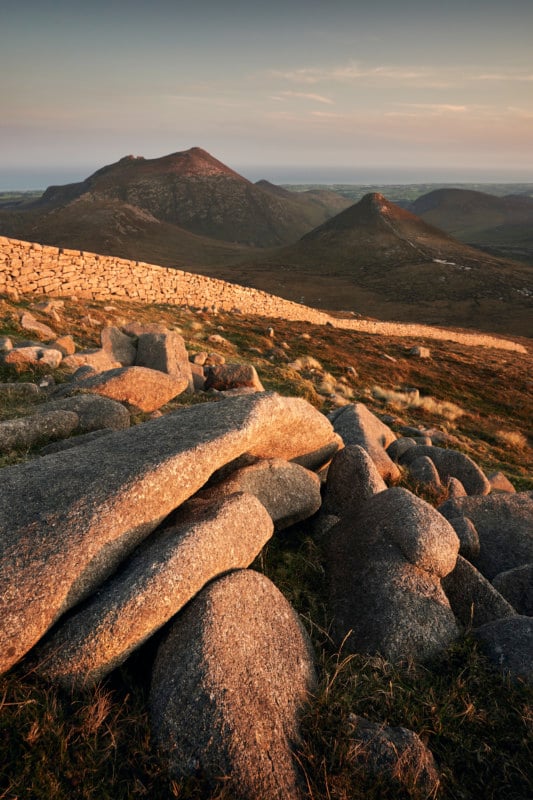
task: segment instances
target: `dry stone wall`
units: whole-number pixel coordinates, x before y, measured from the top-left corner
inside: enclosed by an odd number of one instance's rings
[[[64,296],[74,295],[84,298],[108,301],[117,299],[198,307],[213,307],[228,311],[239,309],[246,314],[323,324],[328,323],[335,327],[389,336],[420,337],[526,352],[524,347],[515,342],[487,335],[452,331],[422,325],[393,323],[362,320],[336,319],[325,313],[255,289],[176,269],[87,252],[26,242],[0,236],[0,293],[33,293]]]

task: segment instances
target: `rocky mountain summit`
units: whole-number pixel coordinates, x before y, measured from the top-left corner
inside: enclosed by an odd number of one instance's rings
[[[78,348],[72,335],[57,336],[51,326],[63,320],[64,300],[48,299],[38,311],[49,315],[50,327],[26,310],[20,317],[20,328],[0,340],[4,375],[13,379],[0,384],[0,396],[25,411],[0,423],[0,453],[31,450],[30,457],[3,467],[0,488],[0,568],[3,586],[1,671],[27,669],[47,683],[78,696],[117,674],[118,668],[140,651],[147,654],[149,716],[154,744],[174,785],[199,778],[214,792],[221,781],[231,797],[253,800],[304,800],[309,794],[310,761],[302,762],[303,724],[318,696],[322,668],[307,625],[275,582],[258,571],[268,547],[286,548],[304,526],[318,554],[317,568],[325,574],[325,604],[333,646],[338,654],[395,664],[431,665],[471,632],[497,679],[521,687],[533,683],[533,638],[531,585],[533,492],[519,491],[501,475],[488,474],[443,428],[398,424],[351,396],[346,379],[325,390],[335,408],[325,415],[306,400],[264,390],[262,375],[249,363],[224,358],[217,349],[231,353],[224,328],[206,337],[212,351],[192,347],[202,313],[191,312],[190,339],[163,324],[138,320],[96,326],[101,346]],[[447,770],[431,752],[436,736],[353,713],[344,716],[341,747],[348,746],[364,780],[397,793],[385,796],[436,797]],[[273,356],[288,364],[288,358],[272,327],[263,334]],[[289,369],[315,371],[327,383],[318,361],[300,356]],[[31,369],[42,376],[40,382],[26,380]],[[45,340],[23,340],[22,329]]]

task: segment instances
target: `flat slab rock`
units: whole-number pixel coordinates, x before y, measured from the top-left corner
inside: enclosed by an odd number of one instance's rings
[[[176,619],[166,640],[160,648],[155,662],[149,704],[154,739],[167,760],[172,775],[183,776],[199,773],[215,782],[222,777],[231,790],[231,796],[243,800],[299,800],[303,795],[291,747],[299,740],[298,720],[315,684],[312,648],[296,614],[278,589],[264,576],[250,570],[240,570],[215,581],[203,590]]]
[[[274,394],[258,394],[185,408],[151,421],[98,439],[84,446],[4,469],[0,486],[0,580],[3,591],[0,609],[0,672],[8,669],[22,657],[64,612],[94,591],[162,520],[201,488],[217,469],[246,453],[261,458],[304,459],[310,462],[335,440],[330,422],[303,399],[281,397]]]
[[[36,672],[70,689],[84,688],[94,684],[103,678],[172,617],[212,579],[228,571],[249,566],[272,535],[273,527],[272,520],[261,503],[252,494],[238,493],[217,501],[192,501],[182,506],[172,527],[155,532],[142,543],[116,576],[112,576],[79,610],[58,626],[42,648],[38,648]]]

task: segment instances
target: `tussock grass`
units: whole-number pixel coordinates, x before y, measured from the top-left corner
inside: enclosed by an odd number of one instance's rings
[[[449,401],[440,401],[430,396],[420,396],[418,392],[414,391],[405,391],[391,390],[378,386],[372,386],[372,395],[379,400],[383,400],[386,404],[398,409],[407,408],[413,408],[422,409],[427,412],[444,418],[449,421],[455,421],[466,412],[457,405]]]
[[[513,431],[499,430],[495,432],[495,436],[500,443],[511,448],[516,448],[522,450],[527,447],[527,440],[525,436],[518,431]]]

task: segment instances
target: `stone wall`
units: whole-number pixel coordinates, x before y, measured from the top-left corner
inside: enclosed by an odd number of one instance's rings
[[[504,339],[481,334],[451,331],[422,325],[379,322],[368,320],[339,320],[319,311],[275,296],[259,290],[175,269],[81,251],[54,247],[21,241],[0,236],[0,293],[16,292],[20,294],[34,293],[61,296],[75,295],[81,298],[109,301],[115,299],[132,300],[149,303],[164,303],[197,307],[213,307],[228,311],[239,309],[246,314],[323,324],[329,323],[335,327],[391,336],[438,339],[524,352],[525,348],[518,344]]]

